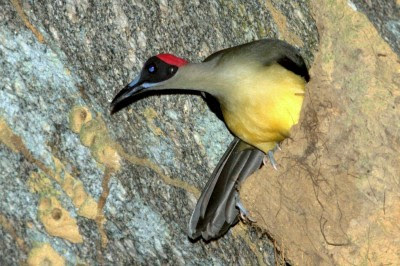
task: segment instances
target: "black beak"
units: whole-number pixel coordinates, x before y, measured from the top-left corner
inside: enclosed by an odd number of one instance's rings
[[[145,87],[141,86],[143,82],[140,81],[140,77],[137,77],[137,78],[123,88],[114,98],[111,103],[111,114],[113,114],[117,112],[132,103],[132,97],[137,95],[144,91]]]

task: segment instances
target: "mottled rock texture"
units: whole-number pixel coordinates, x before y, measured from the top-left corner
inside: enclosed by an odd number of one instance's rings
[[[398,224],[400,217],[400,144],[399,133],[400,113],[400,62],[396,42],[386,43],[387,32],[380,34],[378,25],[369,21],[371,14],[365,15],[350,1],[310,1],[311,10],[317,25],[320,43],[311,68],[311,77],[299,123],[291,130],[291,139],[283,142],[282,151],[275,154],[281,168],[274,172],[262,169],[249,178],[240,191],[244,203],[258,222],[257,226],[266,229],[279,248],[294,265],[397,265],[400,260],[400,228]],[[378,4],[375,11],[379,17],[383,4]]]
[[[301,48],[309,63],[317,44],[317,32],[306,1],[284,4],[260,1],[24,1],[1,1],[0,12],[0,207],[0,266],[27,262],[32,264],[45,262],[94,265],[161,264],[275,264],[274,249],[267,236],[254,228],[239,225],[218,241],[207,243],[200,241],[191,243],[186,236],[187,224],[200,192],[231,138],[223,123],[216,118],[199,96],[183,95],[169,95],[149,97],[112,116],[109,113],[109,104],[116,92],[137,75],[142,64],[148,57],[161,52],[173,53],[193,61],[200,61],[213,52],[231,46],[266,37],[284,38]]]
[[[148,57],[161,52],[170,52],[198,62],[214,51],[261,38],[270,37],[283,39],[300,48],[310,67],[315,54],[320,60],[313,77],[332,66],[334,55],[329,53],[317,54],[318,32],[313,16],[319,20],[319,31],[335,32],[336,21],[321,22],[321,18],[332,12],[339,20],[341,8],[346,5],[359,15],[364,11],[378,30],[372,43],[382,38],[390,43],[392,51],[399,52],[397,12],[385,9],[385,5],[367,5],[359,1],[343,2],[338,6],[329,1],[275,1],[271,0],[199,1],[86,1],[62,0],[31,1],[11,0],[0,3],[0,265],[32,264],[77,265],[182,264],[197,265],[247,265],[283,263],[285,258],[295,265],[303,263],[299,254],[311,255],[306,235],[296,235],[288,242],[286,236],[299,228],[296,217],[281,220],[275,209],[256,209],[270,203],[264,190],[243,190],[248,204],[257,199],[248,209],[262,214],[255,227],[239,224],[221,239],[209,243],[189,241],[186,236],[187,224],[200,192],[231,138],[223,123],[216,118],[198,95],[164,95],[145,98],[113,116],[109,115],[109,104],[114,95],[137,74],[142,64]],[[283,197],[275,197],[283,188],[264,184],[260,180],[276,180],[270,168],[265,167],[256,187],[276,189],[271,198],[279,205]],[[310,261],[334,262],[325,259],[333,255],[316,247]],[[282,154],[290,157],[308,151],[299,145],[297,150],[284,143]],[[362,93],[342,91],[340,95],[351,100],[337,103],[345,105]],[[356,57],[345,57],[343,65],[349,70],[356,68]],[[309,90],[329,92],[327,84],[315,82]],[[379,195],[372,189],[372,197],[390,201],[380,186]],[[350,120],[341,127],[345,136],[354,123]],[[360,142],[368,150],[390,144],[375,143],[369,146]],[[394,136],[396,132],[389,128],[376,133]],[[389,48],[379,58],[393,58]],[[397,149],[399,144],[393,136],[389,143]],[[326,43],[324,47],[340,49],[340,41],[335,47]],[[393,100],[397,94],[376,101]],[[335,80],[322,77],[325,82],[335,83]],[[366,80],[353,79],[358,86]],[[383,165],[379,171],[393,171]],[[372,159],[361,154],[362,162]],[[343,139],[341,145],[354,145]],[[396,109],[399,101],[389,102]],[[311,193],[304,184],[304,195]],[[333,106],[320,104],[323,110]],[[356,22],[349,19],[349,29]],[[386,1],[397,8],[400,4]],[[365,167],[373,173],[378,169]],[[280,234],[286,227],[284,238]],[[399,124],[397,120],[392,120],[393,125]],[[283,170],[286,161],[281,159]],[[399,81],[398,73],[393,82]],[[390,18],[380,14],[392,14]]]

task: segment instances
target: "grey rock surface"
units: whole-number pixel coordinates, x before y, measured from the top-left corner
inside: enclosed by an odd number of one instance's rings
[[[364,13],[374,25],[380,34],[384,39],[391,47],[396,54],[400,57],[400,3],[394,0],[372,1],[351,0],[349,3],[357,10]]]
[[[221,239],[209,243],[189,241],[186,235],[187,224],[200,192],[231,138],[223,123],[216,118],[199,96],[181,95],[166,95],[149,97],[112,116],[109,115],[109,104],[114,95],[137,74],[142,64],[148,57],[161,52],[169,52],[194,61],[200,61],[213,52],[231,46],[266,37],[282,38],[283,28],[293,32],[302,42],[301,49],[309,64],[317,44],[317,32],[306,1],[272,4],[273,10],[263,1],[96,1],[13,1],[0,3],[0,221],[0,265],[14,265],[27,262],[62,261],[69,265],[186,264],[192,265],[257,264],[275,265],[274,248],[267,236],[253,228],[240,225]],[[276,16],[286,17],[287,24],[277,21]],[[50,244],[54,254],[43,248],[45,243]],[[77,107],[87,111],[74,116]],[[105,204],[96,215],[97,208],[105,198]],[[51,201],[52,197],[57,200],[60,206]],[[68,180],[74,184],[69,188]],[[84,203],[79,202],[82,195]]]

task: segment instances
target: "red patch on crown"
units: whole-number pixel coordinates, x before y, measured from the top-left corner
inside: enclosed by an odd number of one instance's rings
[[[180,67],[187,64],[189,62],[179,57],[175,56],[171,54],[160,54],[156,56],[158,57],[158,58],[168,64],[173,65],[179,67]]]

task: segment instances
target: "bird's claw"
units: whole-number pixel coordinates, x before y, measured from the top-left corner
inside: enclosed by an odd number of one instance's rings
[[[264,157],[263,162],[265,166],[268,162],[267,161],[268,159],[274,169],[277,170],[277,163],[274,157],[274,153],[271,149],[269,152],[268,150],[267,156]]]
[[[277,150],[281,150],[279,143],[277,143],[275,147],[273,149],[269,150],[266,156],[264,157],[263,162],[264,165],[267,165],[268,161],[268,159],[274,169],[277,170],[277,163],[274,157],[274,152]]]
[[[280,146],[280,142],[279,144],[278,142],[273,150],[275,153],[276,149],[277,149],[281,151],[282,150]]]
[[[236,206],[239,210],[240,214],[239,214],[242,221],[244,221],[252,223],[256,222],[256,220],[252,218],[249,214],[249,213],[243,205],[240,200],[240,199],[237,198],[236,202]]]

